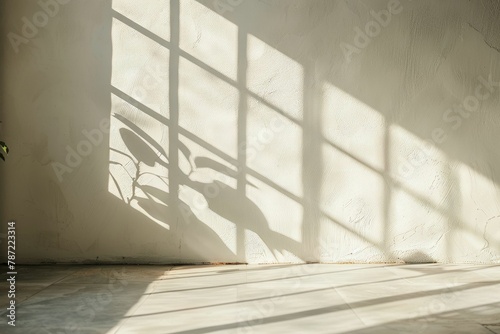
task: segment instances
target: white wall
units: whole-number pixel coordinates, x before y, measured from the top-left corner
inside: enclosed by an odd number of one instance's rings
[[[17,262],[110,262],[145,263],[239,262],[260,263],[318,261],[329,262],[500,262],[500,134],[500,7],[493,1],[285,1],[221,0],[193,1],[65,0],[47,7],[51,15],[43,15],[38,1],[4,0],[3,27],[2,136],[13,149],[6,164],[0,164],[2,234],[7,220],[17,220]],[[28,30],[34,14],[40,28]]]

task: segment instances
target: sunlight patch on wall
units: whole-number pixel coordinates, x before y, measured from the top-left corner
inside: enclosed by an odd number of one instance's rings
[[[342,150],[346,151],[355,158],[372,167],[381,170],[384,168],[384,155],[385,121],[383,116],[378,112],[349,94],[329,83],[323,83],[322,133],[325,139]]]
[[[180,62],[179,81],[179,125],[203,141],[224,152],[235,158],[237,157],[237,139],[238,123],[237,119],[238,93],[237,89],[229,84],[185,59],[181,58]]]
[[[179,135],[179,142],[182,147],[179,157],[181,174],[176,177],[180,185],[179,199],[187,206],[179,210],[186,224],[204,224],[216,233],[229,250],[236,254],[236,241],[235,234],[237,215],[239,196],[236,190],[236,167],[214,152],[201,140],[189,133],[185,135]]]
[[[383,210],[385,182],[383,176],[328,144],[324,143],[322,148],[324,176],[320,200],[320,209],[331,222],[322,225],[320,236],[325,237],[332,236],[336,241],[341,243],[340,255],[344,253],[349,249],[356,249],[360,247],[368,247],[371,243],[378,244],[383,240],[384,232],[384,214]],[[342,242],[342,238],[350,238],[355,244]],[[371,240],[367,244],[366,240]]]
[[[238,44],[237,37],[237,27],[232,23],[208,8],[195,1],[189,0],[187,1],[180,1],[180,48],[191,55],[230,79],[236,80],[237,70]]]
[[[291,246],[302,241],[302,229],[303,207],[298,198],[293,198],[281,189],[260,179],[250,175],[248,178],[247,194],[248,200],[247,212],[253,214],[252,218],[245,218],[245,228],[256,231],[261,237],[270,236],[271,240],[264,240],[264,242],[274,245],[280,244],[284,246],[288,244]],[[244,216],[246,212],[242,212]]]
[[[374,236],[367,230],[363,230],[345,221],[341,221],[334,217],[323,215],[320,219],[320,223],[321,233],[319,234],[318,241],[315,252],[321,262],[329,263],[358,262],[364,262],[369,261],[376,262],[384,259],[384,255],[380,245],[380,241],[378,237]],[[352,215],[357,215],[354,211]]]
[[[148,0],[147,5],[140,1],[118,0],[113,0],[112,5],[112,9],[129,19],[133,21],[141,27],[150,31],[161,38],[168,41],[170,38],[170,2],[163,0]]]
[[[200,140],[193,134],[183,130],[179,137],[179,141],[181,148],[179,158],[179,163],[182,175],[179,180],[181,185],[185,185],[187,179],[194,182],[208,183],[213,182],[220,182],[236,189],[236,179],[237,171],[235,159],[230,158],[226,159],[226,152],[214,152],[208,144]],[[204,192],[201,188],[197,191]]]
[[[424,198],[431,205],[436,208],[440,208],[446,206],[445,201],[451,190],[452,184],[451,178],[453,173],[454,165],[449,162],[447,157],[434,142],[421,139],[406,129],[396,124],[391,124],[390,129],[390,159],[391,163],[390,170],[391,177],[402,185],[409,192],[418,197]]]
[[[236,232],[237,226],[234,222],[227,219],[227,212],[218,196],[210,197],[211,192],[215,187],[219,187],[217,181],[210,182],[206,179],[197,186],[181,185],[179,193],[179,200],[183,203],[180,208],[181,222],[182,229],[191,229],[195,233],[201,234],[201,231],[205,230],[217,236],[223,246],[234,255],[236,254]],[[215,258],[220,254],[218,249],[213,244],[211,249]],[[220,186],[220,191],[226,191],[226,186]],[[186,239],[185,243],[190,243],[190,240]],[[195,249],[197,245],[193,243],[192,245]],[[210,189],[208,193],[203,190]],[[223,194],[222,198],[225,198]]]
[[[440,255],[446,248],[445,244],[447,235],[450,231],[450,222],[454,220],[451,213],[445,208],[435,206],[424,197],[423,199],[414,196],[403,189],[399,188],[393,188],[391,194],[391,203],[388,218],[392,223],[388,231],[387,240],[390,240],[390,249],[400,256],[408,255],[416,249],[430,256]]]
[[[168,68],[169,54],[169,50],[143,35],[121,21],[115,18],[113,21],[113,27],[112,31],[113,43],[112,72],[111,85],[135,100],[145,105],[156,113],[161,114],[168,118],[169,112],[168,107],[169,93],[168,89],[169,85],[169,73]],[[135,52],[139,48],[142,52]]]
[[[325,82],[322,88],[323,98],[322,102],[321,131],[323,138],[322,148],[323,162],[323,180],[319,204],[324,216],[321,220],[320,246],[322,244],[319,255],[322,261],[332,262],[345,261],[356,261],[364,257],[370,257],[374,261],[383,256],[380,246],[384,238],[385,228],[384,207],[385,193],[384,166],[386,122],[380,113],[332,84]]]
[[[245,147],[248,166],[263,176],[271,180],[284,189],[299,197],[303,196],[302,179],[302,157],[303,151],[302,139],[303,135],[301,126],[293,122],[264,105],[254,98],[249,98],[249,104],[247,122],[247,141]]]
[[[119,97],[112,95],[112,105],[111,128],[115,129],[110,134],[110,166],[109,191],[127,204],[148,216],[162,227],[169,228],[165,221],[169,214],[168,201],[168,184],[167,180],[168,172],[168,158],[166,152],[168,144],[165,140],[168,136],[166,125],[153,120],[139,109],[129,106],[125,109],[126,102]]]
[[[156,35],[138,31],[136,24],[160,34],[166,34],[165,28],[168,24],[168,16],[161,20],[154,20],[156,26],[149,26],[144,22],[152,7],[148,7],[147,12],[133,9],[134,4],[128,2],[114,1],[114,9],[120,13],[113,18],[112,31],[113,50],[111,83],[112,87],[110,124],[113,129],[110,135],[109,191],[128,205],[139,211],[164,228],[169,229],[170,225],[166,223],[172,208],[168,208],[168,141],[168,90],[169,80],[168,69],[169,50],[151,39]],[[162,9],[156,8],[155,15],[168,15],[168,5]],[[155,2],[156,6],[161,6],[161,2]],[[140,53],[136,52],[139,47]]]
[[[250,263],[262,263],[268,259],[273,259],[276,261],[277,257],[280,257],[279,253],[273,252],[257,233],[251,230],[244,230],[245,248],[245,260]]]
[[[282,53],[275,48],[267,44],[253,35],[248,35],[248,66],[247,83],[248,89],[262,99],[293,119],[299,121],[303,119],[303,105],[304,73],[302,65]]]

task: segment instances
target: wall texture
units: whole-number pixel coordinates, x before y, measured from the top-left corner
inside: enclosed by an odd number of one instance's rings
[[[272,263],[279,262],[449,262],[500,263],[500,83],[500,1],[434,1],[386,0],[368,1],[188,0],[184,1],[4,0],[3,7],[1,118],[4,122],[0,134],[12,147],[7,163],[0,164],[2,240],[5,247],[6,221],[17,221],[17,261],[23,263],[62,262],[173,263],[224,262]]]

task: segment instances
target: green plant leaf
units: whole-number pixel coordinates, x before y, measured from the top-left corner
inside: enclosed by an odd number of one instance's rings
[[[0,142],[0,146],[4,152],[8,154],[9,153],[9,149],[5,142],[1,141]]]
[[[5,162],[5,157],[3,153],[4,151],[6,155],[7,154],[9,153],[9,149],[5,142],[1,141],[0,142],[0,149],[1,147],[0,155],[0,159],[4,160]]]

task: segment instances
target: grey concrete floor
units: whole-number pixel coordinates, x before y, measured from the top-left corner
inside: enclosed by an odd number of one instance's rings
[[[491,266],[423,264],[419,265],[343,265],[310,264],[306,265],[263,265],[197,266],[28,266],[18,267],[16,281],[16,327],[7,325],[7,274],[3,274],[0,296],[2,313],[1,333],[55,333],[190,333],[453,333],[500,333],[500,266]]]

